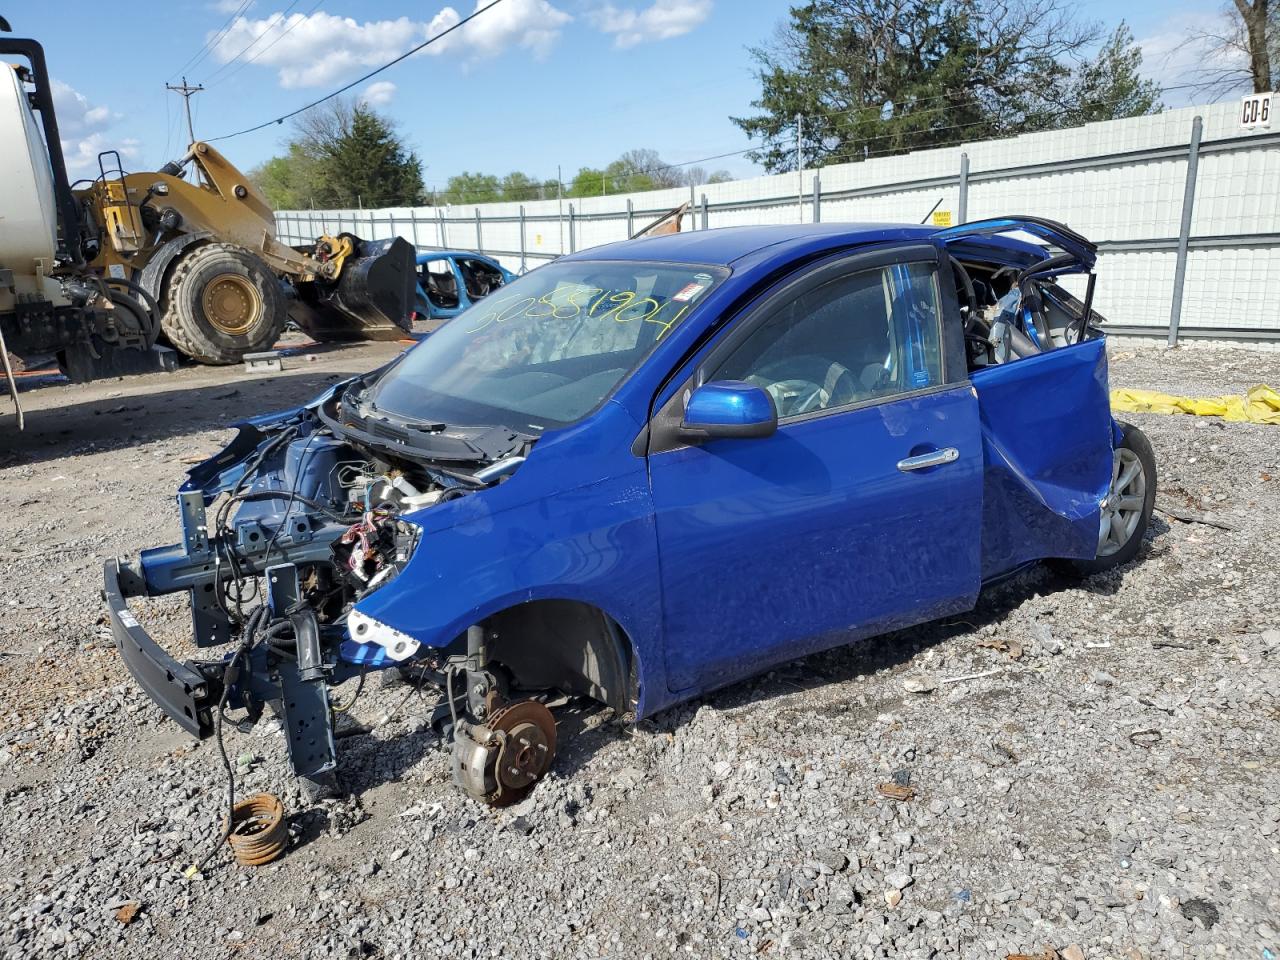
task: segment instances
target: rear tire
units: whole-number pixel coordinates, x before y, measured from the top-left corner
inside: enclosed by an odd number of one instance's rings
[[[1157,480],[1156,464],[1153,450],[1147,436],[1135,426],[1121,421],[1122,440],[1114,451],[1113,478],[1101,513],[1098,552],[1091,560],[1058,560],[1053,564],[1064,572],[1081,577],[1093,575],[1119,566],[1132,560],[1140,549],[1153,511]]]
[[[284,330],[288,312],[278,280],[262,260],[244,248],[224,243],[208,243],[193,248],[180,257],[168,276],[161,300],[163,332],[176,349],[200,362],[219,366],[239,362],[246,353],[270,349]]]

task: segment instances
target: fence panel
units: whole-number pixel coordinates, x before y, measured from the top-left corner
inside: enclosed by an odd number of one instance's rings
[[[486,252],[520,273],[567,253],[621,240],[684,201],[692,204],[681,230],[805,222],[958,222],[1014,213],[1059,219],[1100,244],[1096,305],[1114,332],[1167,336],[1201,336],[1280,340],[1280,311],[1274,304],[1275,279],[1280,273],[1280,131],[1240,131],[1233,102],[1000,140],[967,144],[724,183],[631,194],[458,207],[280,211],[276,216],[280,238],[301,245],[322,235],[348,231],[373,240],[399,235],[422,250],[453,248]],[[1178,285],[1178,261],[1193,131],[1199,128],[1201,140],[1193,170],[1194,199],[1185,231],[1185,279]],[[1082,292],[1083,280],[1067,280]]]

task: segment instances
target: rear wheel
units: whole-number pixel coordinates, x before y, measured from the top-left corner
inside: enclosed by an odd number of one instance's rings
[[[230,364],[240,361],[246,353],[270,349],[283,332],[288,312],[278,280],[264,262],[249,251],[231,244],[211,243],[196,247],[181,257],[170,273],[161,302],[163,332],[179,351],[206,364]]]
[[[1061,565],[1069,572],[1085,576],[1120,566],[1133,558],[1140,548],[1153,511],[1156,488],[1156,466],[1153,450],[1147,437],[1138,428],[1126,423],[1120,423],[1123,434],[1121,442],[1113,451],[1112,478],[1107,494],[1101,505],[1097,553],[1093,559],[1061,561]]]

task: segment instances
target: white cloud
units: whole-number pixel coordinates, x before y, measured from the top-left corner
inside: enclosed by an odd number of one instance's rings
[[[365,88],[360,96],[360,100],[367,105],[373,107],[380,107],[388,105],[393,98],[397,90],[396,84],[388,81],[376,81]]]
[[[1204,11],[1177,15],[1166,19],[1158,31],[1137,40],[1143,55],[1142,75],[1166,87],[1178,87],[1188,84],[1202,83],[1240,70],[1242,78],[1248,69],[1247,60],[1241,52],[1215,49],[1217,43],[1202,38],[1206,35],[1220,35],[1229,25],[1221,12]],[[1222,92],[1221,86],[1211,90],[1201,89],[1170,90],[1162,99],[1167,106],[1195,103]]]
[[[712,8],[712,0],[657,0],[645,8],[620,8],[608,3],[589,14],[600,31],[615,35],[615,46],[625,48],[646,42],[674,38],[692,31],[709,16]]]
[[[427,22],[404,18],[363,22],[322,12],[307,15],[274,13],[263,19],[237,18],[214,46],[214,58],[225,64],[247,49],[244,56],[258,64],[276,67],[281,85],[287,88],[318,86],[333,82],[361,69],[384,64],[425,40],[460,22],[463,15],[448,5]],[[521,47],[540,57],[548,53],[572,17],[546,0],[508,0],[423,50],[423,55],[439,55],[450,51],[478,58],[496,55],[511,47]],[[489,0],[477,0],[477,10]]]
[[[98,155],[102,150],[117,149],[126,165],[139,156],[139,141],[133,138],[118,138],[105,132],[122,116],[103,105],[92,105],[85,96],[64,82],[53,78],[51,85],[63,153],[69,175],[73,181],[83,177],[96,177],[98,173]]]

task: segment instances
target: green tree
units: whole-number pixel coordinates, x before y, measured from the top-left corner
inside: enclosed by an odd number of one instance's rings
[[[336,98],[299,116],[284,156],[272,158],[250,173],[275,207],[374,207],[415,205],[423,199],[422,163],[413,151],[409,150],[396,132],[393,123],[362,103]]]
[[[341,207],[360,205],[368,207],[410,206],[420,202],[423,194],[422,164],[414,153],[406,149],[389,122],[363,104],[357,104],[352,110],[350,127],[325,151],[324,188],[316,203]]]
[[[471,204],[493,202],[502,198],[499,180],[495,175],[479,173],[464,172],[449,178],[445,189],[437,198],[437,203],[460,204]]]
[[[318,168],[314,158],[307,154],[300,143],[289,144],[286,156],[274,157],[248,172],[248,176],[264,194],[273,207],[280,209],[304,209],[311,205],[316,192],[318,176]]]
[[[566,187],[565,195],[573,198],[604,195],[607,191],[608,185],[608,177],[606,171],[595,168],[582,167]]]
[[[1134,44],[1132,34],[1127,24],[1121,23],[1093,58],[1079,65],[1074,72],[1059,126],[1076,126],[1095,121],[1112,119],[1118,116],[1138,116],[1154,112],[1159,108],[1160,88],[1155,82],[1141,79],[1138,72],[1142,62],[1141,50]]]
[[[1135,72],[1142,59],[1126,28],[1119,29],[1093,58],[1085,55],[1101,39],[1098,26],[1077,21],[1060,0],[1014,0],[995,4],[974,0],[815,0],[793,7],[772,45],[752,50],[761,86],[756,115],[731,119],[762,146],[751,155],[773,173],[795,169],[796,116],[803,117],[803,165],[853,159],[1069,125],[1083,116],[1100,120],[1155,111],[1157,90],[1139,80]]]

